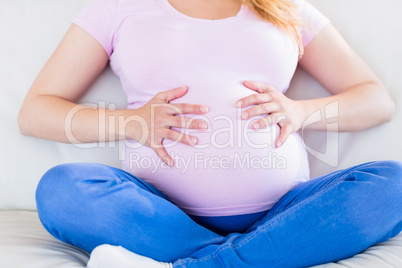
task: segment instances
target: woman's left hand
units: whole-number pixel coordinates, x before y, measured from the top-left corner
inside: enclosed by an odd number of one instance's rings
[[[284,143],[291,133],[298,131],[301,127],[306,118],[305,108],[301,102],[292,100],[287,97],[273,88],[272,86],[264,84],[260,82],[244,81],[243,85],[252,90],[256,91],[257,93],[241,99],[235,105],[240,108],[244,108],[252,105],[256,105],[242,112],[242,119],[246,120],[255,116],[268,115],[260,120],[257,120],[251,124],[252,128],[256,130],[262,129],[274,124],[278,124],[280,127],[280,134],[275,143],[276,147],[280,147]]]

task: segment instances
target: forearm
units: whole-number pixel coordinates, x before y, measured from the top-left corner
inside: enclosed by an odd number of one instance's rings
[[[351,131],[360,131],[380,124],[389,121],[392,117],[395,109],[395,105],[393,101],[386,91],[382,84],[378,83],[367,83],[355,86],[338,94],[329,97],[317,99],[300,101],[303,105],[305,110],[306,120],[303,126],[308,129],[319,130],[340,131],[344,132]]]
[[[136,127],[133,120],[129,122],[128,118],[134,115],[135,111],[126,109],[118,110],[110,110],[106,108],[98,108],[79,105],[55,96],[36,96],[34,100],[29,100],[22,108],[19,115],[19,125],[22,134],[27,135],[59,142],[68,143],[80,143],[103,142],[121,140],[127,138],[128,134],[128,127],[132,128]]]

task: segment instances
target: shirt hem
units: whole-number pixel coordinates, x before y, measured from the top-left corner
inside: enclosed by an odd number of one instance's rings
[[[231,216],[249,214],[256,213],[269,210],[277,203],[275,202],[271,203],[263,204],[248,205],[240,206],[225,207],[211,208],[204,208],[178,207],[183,210],[186,214],[196,216],[213,216],[211,217],[220,216]]]

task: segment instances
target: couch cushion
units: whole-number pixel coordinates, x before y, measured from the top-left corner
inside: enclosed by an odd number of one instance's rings
[[[85,267],[88,260],[88,253],[77,248],[66,244],[55,239],[44,229],[39,220],[37,213],[32,211],[0,211],[0,267],[27,268],[60,268]],[[317,268],[390,268],[402,267],[402,232],[400,235],[383,243],[378,244],[373,246],[362,253],[350,258],[338,262],[315,266]]]
[[[0,267],[31,268],[44,268],[85,267],[88,260],[88,253],[75,247],[65,244],[54,238],[46,231],[40,222],[36,212],[28,211],[0,211]]]

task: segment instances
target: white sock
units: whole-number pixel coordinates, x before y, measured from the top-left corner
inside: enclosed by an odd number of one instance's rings
[[[170,263],[159,262],[147,257],[142,256],[134,253],[120,246],[114,246],[105,244],[97,247],[91,253],[89,262],[87,264],[87,268],[112,268],[116,267],[121,268],[173,268],[172,264]]]

